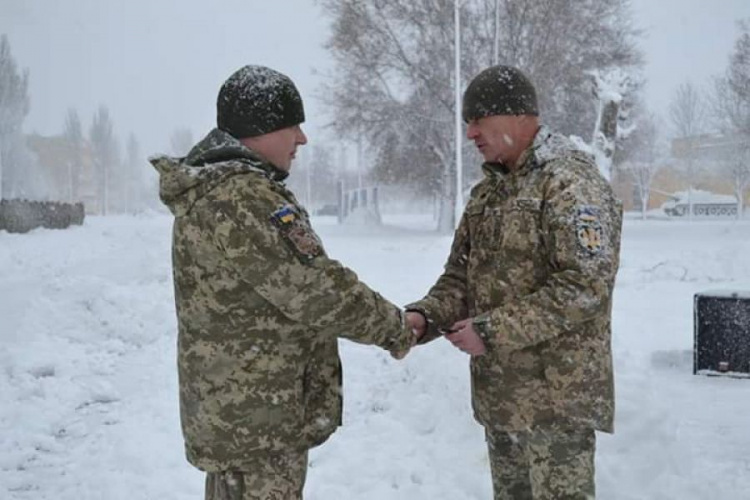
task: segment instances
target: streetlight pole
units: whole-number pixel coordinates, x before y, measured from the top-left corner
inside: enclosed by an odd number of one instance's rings
[[[494,25],[495,29],[494,37],[493,58],[493,64],[498,66],[499,62],[499,33],[500,11],[500,0],[495,0],[495,21]]]
[[[460,0],[454,0],[454,22],[455,26],[454,31],[455,67],[454,71],[455,97],[455,142],[456,164],[456,191],[454,211],[454,227],[458,228],[463,210],[462,181],[463,172],[462,157],[461,95],[460,50]]]

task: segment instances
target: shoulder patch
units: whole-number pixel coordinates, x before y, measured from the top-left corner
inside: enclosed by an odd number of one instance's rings
[[[292,205],[286,205],[272,213],[271,220],[278,226],[293,223],[298,217],[297,212]]]
[[[308,262],[324,253],[321,241],[294,205],[289,204],[280,208],[272,213],[270,219],[274,226],[278,229],[282,236],[290,245],[292,249],[302,262]]]
[[[602,228],[600,220],[599,207],[588,205],[582,205],[577,207],[576,225],[575,227],[578,241],[580,246],[588,253],[592,255],[600,253],[602,248]]]

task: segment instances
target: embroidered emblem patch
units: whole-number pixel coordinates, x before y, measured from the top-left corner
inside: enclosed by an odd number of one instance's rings
[[[579,244],[590,254],[597,254],[601,251],[602,245],[602,229],[599,217],[599,211],[597,207],[587,206],[579,206],[578,209],[576,224],[576,233]]]
[[[290,245],[302,262],[307,262],[323,253],[322,243],[312,229],[301,216],[297,208],[292,205],[287,205],[272,213],[271,218],[272,223],[278,228],[282,236]]]
[[[312,230],[301,225],[295,225],[287,232],[287,236],[297,250],[301,254],[307,259],[311,259],[321,254],[322,252],[322,247],[319,240]]]

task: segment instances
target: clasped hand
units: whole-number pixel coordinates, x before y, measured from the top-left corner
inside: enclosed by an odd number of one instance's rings
[[[457,322],[451,327],[450,332],[445,334],[445,338],[451,342],[456,347],[460,350],[472,356],[480,356],[486,353],[486,348],[483,341],[474,328],[473,318],[468,318]]]
[[[473,318],[467,318],[453,324],[448,333],[447,331],[444,337],[460,350],[472,356],[479,356],[485,354],[486,348],[483,341],[475,329],[473,323]],[[408,326],[415,335],[416,341],[426,333],[427,326],[426,321],[423,315],[417,312],[407,312],[405,316],[405,320]]]

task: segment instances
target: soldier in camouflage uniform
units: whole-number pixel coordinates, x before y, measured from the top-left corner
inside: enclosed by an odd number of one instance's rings
[[[157,157],[151,161],[160,174],[160,197],[175,215],[173,231],[173,267],[178,326],[178,360],[181,420],[188,462],[207,473],[206,498],[213,500],[285,500],[301,498],[309,449],[325,441],[342,422],[341,366],[336,343],[339,336],[388,349],[397,356],[405,355],[414,335],[403,324],[401,310],[359,281],[355,273],[328,257],[310,224],[308,214],[284,184],[297,147],[307,142],[299,124],[305,120],[300,94],[289,78],[267,67],[245,66],[230,77],[221,88],[217,102],[218,126],[184,158]]]
[[[444,272],[425,298],[407,307],[407,322],[423,334],[421,344],[444,334],[453,344],[471,355],[472,405],[476,418],[486,429],[495,499],[594,499],[595,430],[613,433],[614,394],[610,340],[613,284],[618,267],[622,214],[621,205],[589,155],[577,149],[568,139],[539,125],[535,89],[519,70],[496,65],[479,74],[465,90],[462,114],[468,126],[467,137],[474,141],[486,161],[482,167],[486,177],[473,189],[456,234]]]

